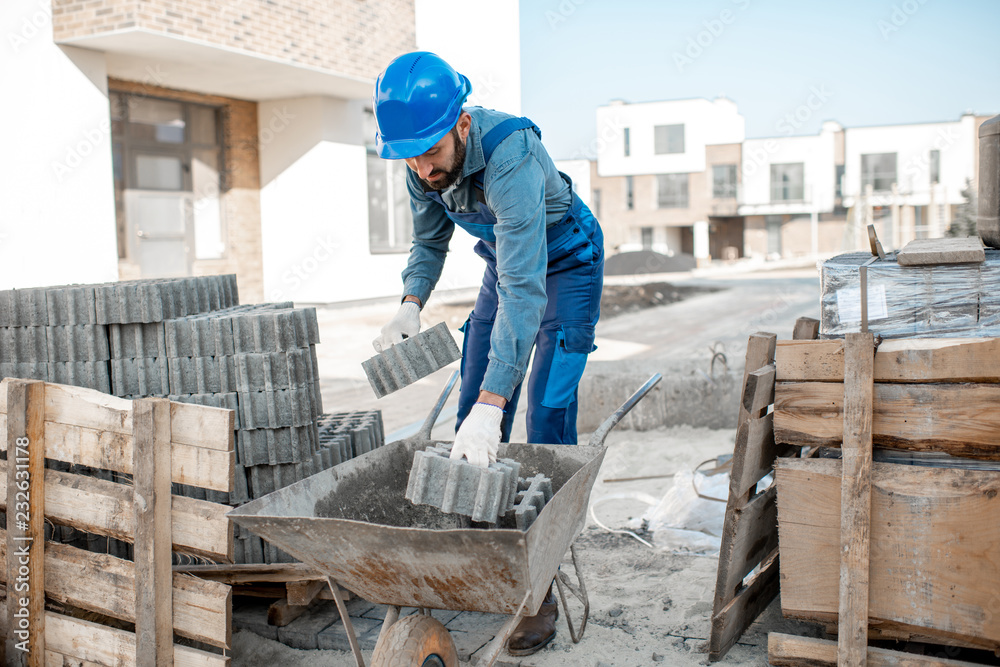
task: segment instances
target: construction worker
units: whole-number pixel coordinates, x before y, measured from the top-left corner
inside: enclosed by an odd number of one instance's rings
[[[540,131],[530,120],[478,107],[462,107],[472,89],[470,81],[434,53],[414,51],[394,59],[377,79],[373,102],[377,128],[376,145],[381,158],[405,160],[413,221],[413,243],[403,278],[403,299],[399,310],[373,343],[378,352],[420,332],[419,312],[439,280],[455,225],[480,239],[473,250],[487,263],[475,308],[462,328],[464,339],[456,435],[450,456],[484,467],[495,461],[500,441],[507,442],[533,345],[534,359],[527,383],[527,441],[542,444],[576,444],[577,388],[594,341],[603,282],[603,234],[597,220],[572,189],[570,178],[558,171],[540,140]],[[525,618],[507,643],[513,655],[528,655],[547,645],[555,635],[556,605],[551,589],[537,616]]]

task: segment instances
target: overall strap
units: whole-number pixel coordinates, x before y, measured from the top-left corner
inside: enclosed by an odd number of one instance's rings
[[[515,132],[531,128],[540,139],[541,131],[531,120],[525,117],[515,117],[503,121],[495,126],[484,135],[481,141],[484,159],[484,163],[488,164],[496,148],[508,137]],[[483,190],[485,167],[475,175],[475,188],[477,200],[485,206],[485,195]]]

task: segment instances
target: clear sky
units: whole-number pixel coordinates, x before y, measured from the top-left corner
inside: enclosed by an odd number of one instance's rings
[[[809,102],[815,107],[803,121],[795,120],[795,134],[816,134],[823,120],[838,120],[844,127],[953,120],[970,110],[978,114],[1000,114],[1000,0],[842,0],[838,2],[807,0],[710,0],[702,3],[667,0],[520,0],[522,112],[541,127],[546,145],[556,159],[595,157],[595,108],[616,99],[634,102],[720,96],[734,100],[745,118],[748,138],[786,134],[781,121]]]

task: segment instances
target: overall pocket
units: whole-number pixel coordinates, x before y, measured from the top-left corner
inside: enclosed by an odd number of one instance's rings
[[[597,348],[594,344],[595,334],[595,326],[582,325],[563,325],[557,333],[554,353],[541,403],[544,407],[558,409],[567,407],[575,395],[576,390],[583,373],[589,353]]]

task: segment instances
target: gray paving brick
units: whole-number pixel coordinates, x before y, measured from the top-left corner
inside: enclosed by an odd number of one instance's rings
[[[49,361],[48,354],[48,327],[40,326],[29,326],[25,327],[0,327],[0,361],[11,363],[40,362]]]
[[[0,326],[16,327],[37,326],[44,326],[48,324],[47,303],[47,288],[29,288],[27,289],[16,289],[0,291]]]
[[[313,409],[311,389],[286,389],[282,390],[255,392],[237,392],[241,411],[241,424],[247,429],[268,428],[276,428],[290,426],[303,426],[312,424],[316,414]]]
[[[362,363],[363,368],[377,397],[381,398],[418,380],[461,358],[461,354],[446,324],[443,322],[420,333],[414,337],[408,338]]]
[[[247,630],[261,636],[276,641],[278,640],[278,627],[268,624],[267,619],[268,608],[272,601],[255,598],[244,598],[233,602],[232,611],[232,626],[234,631]],[[237,550],[241,549],[242,546],[237,539]]]
[[[354,616],[350,618],[360,648],[365,651],[373,651],[382,627],[382,621]],[[346,627],[338,618],[338,621],[321,631],[317,636],[317,649],[332,650],[351,651],[351,647],[347,636]]]
[[[110,347],[112,358],[134,358],[147,357],[154,358],[167,356],[164,328],[163,322],[147,323],[115,324],[106,325],[110,341]]]
[[[234,355],[234,347],[231,320],[218,313],[210,313],[201,316],[171,319],[164,322],[167,356],[172,357],[200,357]]]
[[[68,362],[49,362],[46,380],[50,382],[88,388],[111,394],[111,380],[109,372],[109,363],[105,361],[93,362],[72,361]]]
[[[266,563],[271,564],[290,563],[299,562],[294,558],[274,545],[265,540],[263,541],[264,551],[264,559]]]
[[[334,623],[340,621],[340,617],[336,605],[333,601],[324,601],[315,605],[304,614],[286,626],[278,628],[278,641],[294,648],[308,650],[317,648],[317,636],[320,632]]]
[[[237,455],[240,462],[247,466],[269,465],[300,462],[311,457],[318,448],[317,434],[314,425],[269,429],[240,429],[237,433]]]
[[[58,325],[75,325],[96,324],[95,293],[93,285],[75,285],[48,289],[46,294],[47,308],[47,318],[49,326]]]
[[[234,339],[237,352],[276,352],[300,348],[306,348],[320,342],[318,323],[315,308],[276,309],[268,308],[239,314],[232,317]]]
[[[171,393],[169,389],[167,362],[166,358],[144,358],[133,359],[114,359],[110,360],[111,372],[111,383],[112,393],[119,396],[165,396]]]
[[[539,474],[531,478],[519,480],[518,486],[519,490],[516,497],[516,504],[513,509],[517,528],[521,530],[527,530],[553,495],[550,479],[541,474]]]
[[[45,328],[48,361],[53,362],[86,361],[90,362],[107,361],[111,358],[107,326],[101,325],[83,324],[85,325],[66,325],[50,326]]]
[[[306,387],[312,389],[317,377],[308,348],[269,353],[243,353],[234,355],[234,361],[237,371],[237,386],[240,391],[248,392]]]
[[[4,378],[8,377],[12,378],[31,379],[47,381],[49,372],[47,362],[0,362],[0,377]]]
[[[235,414],[235,428],[240,429],[238,401],[238,395],[234,392],[228,392],[224,393],[204,393],[182,394],[169,394],[168,399],[174,401],[188,403],[233,410]]]
[[[415,452],[405,497],[415,504],[424,504],[439,508],[443,512],[470,516],[473,520],[494,523],[510,509],[514,500],[512,484],[515,488],[520,464],[507,458],[491,464],[486,468],[472,465],[463,459],[450,460],[450,449],[442,447],[431,447],[424,451]]]
[[[231,393],[237,389],[235,367],[233,357],[222,356],[218,357],[192,357],[166,358],[169,377],[169,386],[172,393],[182,394]]]

